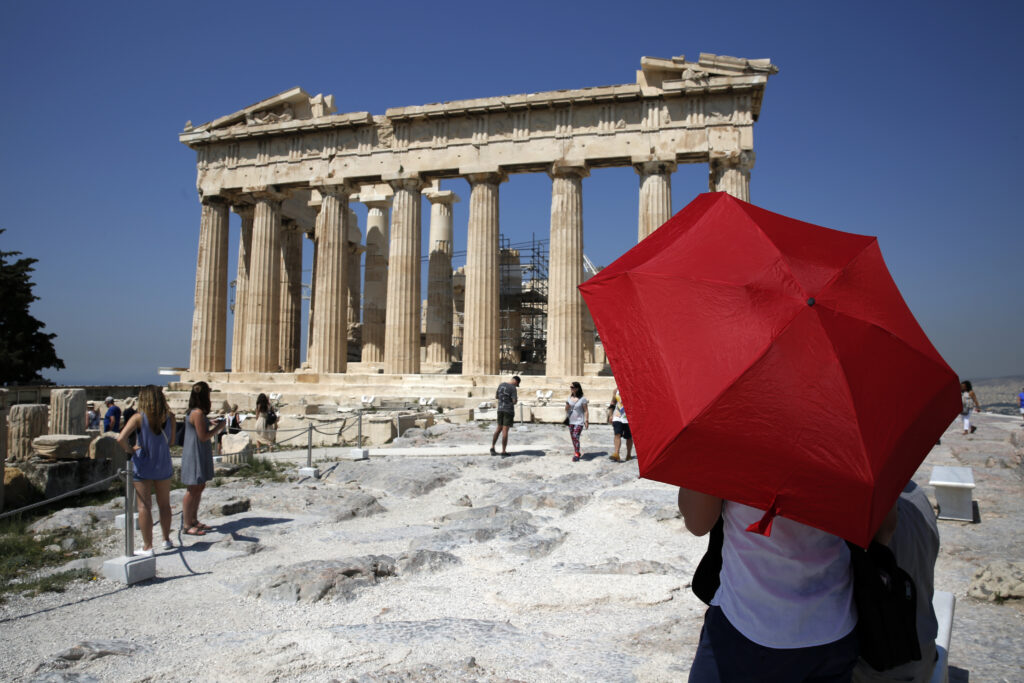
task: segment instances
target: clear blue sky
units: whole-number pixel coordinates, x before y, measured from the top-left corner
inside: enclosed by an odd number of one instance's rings
[[[204,123],[292,87],[335,95],[338,110],[383,113],[387,107],[469,98],[634,82],[641,56],[697,58],[700,52],[773,60],[781,72],[770,79],[755,136],[757,163],[752,173],[751,201],[771,210],[845,231],[877,235],[891,272],[923,327],[956,373],[972,378],[1024,374],[1023,233],[1019,217],[1022,81],[1018,66],[1022,4],[987,0],[970,3],[928,2],[564,2],[468,3],[216,2],[197,4],[78,2],[6,3],[0,35],[0,121],[2,125],[0,248],[37,258],[35,314],[57,336],[56,347],[68,369],[43,373],[62,384],[158,382],[157,366],[187,366],[200,209],[195,189],[195,154],[176,140],[186,121]],[[584,183],[585,252],[597,264],[609,264],[636,240],[637,177],[631,169],[596,170]],[[514,241],[548,235],[550,182],[545,176],[514,176],[501,189],[501,230]],[[678,210],[708,186],[705,165],[682,166],[673,179],[673,209]],[[445,184],[464,198],[455,208],[456,250],[464,248],[469,187],[463,180]],[[238,217],[232,216],[232,268]]]

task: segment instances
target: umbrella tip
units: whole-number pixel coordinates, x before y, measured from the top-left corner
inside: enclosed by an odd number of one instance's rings
[[[815,300],[813,297],[809,297],[807,301],[808,306],[814,306],[815,304]]]

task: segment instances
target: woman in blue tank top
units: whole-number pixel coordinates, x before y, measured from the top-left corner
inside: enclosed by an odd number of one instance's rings
[[[155,490],[160,515],[159,520],[164,539],[163,549],[173,548],[170,538],[171,529],[170,480],[173,472],[169,445],[175,440],[175,419],[168,407],[162,390],[154,385],[147,385],[140,390],[137,413],[132,416],[124,426],[117,439],[123,450],[130,456],[139,517],[139,525],[143,539],[143,548],[135,554],[153,554],[153,524],[151,508],[152,495]],[[131,435],[137,432],[137,440],[134,446],[129,442]]]

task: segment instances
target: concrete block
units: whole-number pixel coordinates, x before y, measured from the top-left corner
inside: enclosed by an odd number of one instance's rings
[[[929,484],[934,487],[936,499],[939,509],[938,518],[973,522],[974,518],[973,509],[972,492],[975,487],[972,468],[968,467],[958,467],[936,466],[933,470]]]
[[[367,445],[383,445],[390,442],[396,435],[396,431],[394,420],[388,416],[371,416],[368,418],[364,419],[364,439]]]
[[[156,574],[156,556],[142,556],[128,557],[122,556],[104,561],[102,572],[104,577],[117,582],[129,585],[155,578]]]
[[[445,412],[443,415],[448,421],[454,424],[463,424],[473,421],[475,413],[473,408],[458,408]]]
[[[369,450],[364,448],[351,448],[343,458],[347,460],[356,461],[365,460],[369,458]]]
[[[314,467],[300,467],[298,471],[300,477],[310,477],[318,479],[320,478],[320,472],[318,468]]]

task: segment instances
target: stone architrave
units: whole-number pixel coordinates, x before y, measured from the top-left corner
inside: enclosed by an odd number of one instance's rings
[[[233,330],[231,368],[233,372],[241,370],[246,364],[244,357],[245,350],[246,310],[252,242],[253,218],[254,208],[250,205],[233,205],[232,210],[240,216],[241,222],[236,272],[233,317]]]
[[[361,361],[365,363],[383,363],[384,357],[389,245],[388,234],[388,212],[391,202],[390,198],[376,197],[374,198],[361,198],[368,209],[366,228],[366,247],[363,315]]]
[[[453,289],[452,284],[453,218],[451,205],[460,199],[454,192],[431,188],[425,195],[431,203],[430,233],[429,237],[428,286],[426,321],[426,362],[436,364],[446,364],[451,361]]]
[[[667,221],[672,216],[671,203],[671,174],[678,168],[674,161],[646,161],[634,164],[634,168],[639,176],[639,198],[638,241],[642,240]]]
[[[281,203],[285,195],[270,188],[262,188],[252,193],[255,202],[254,209],[251,263],[246,310],[245,351],[243,355],[247,364],[244,370],[248,372],[277,372],[280,367],[280,295]]]
[[[315,285],[317,306],[314,319],[311,369],[320,373],[344,373],[347,367],[348,285],[347,268],[348,264],[347,223],[349,219],[348,198],[352,188],[345,184],[317,185],[322,198],[317,239],[317,269]]]
[[[463,342],[463,374],[496,375],[499,371],[499,185],[508,178],[504,174],[495,172],[471,173],[466,176],[471,186],[468,227]]]
[[[392,210],[385,327],[385,345],[384,372],[388,374],[418,374],[420,370],[420,295],[421,191],[424,182],[417,176],[401,176],[388,179],[394,191]]]
[[[79,388],[62,388],[50,390],[50,407],[51,413],[49,434],[74,435],[86,435],[86,390]]]
[[[228,250],[228,205],[221,197],[209,196],[202,199],[202,214],[197,258],[192,336],[190,359],[190,370],[220,372],[226,369],[227,268]]]
[[[41,404],[24,404],[10,406],[8,417],[8,462],[18,462],[26,460],[33,454],[32,442],[35,438],[47,434],[48,418],[49,411],[48,406]]]
[[[281,240],[281,256],[280,327],[279,352],[281,368],[286,372],[294,372],[301,364],[300,346],[301,340],[301,281],[302,259],[302,236],[296,224],[291,221],[282,221]]]
[[[576,164],[556,164],[551,168],[552,188],[548,295],[547,340],[547,359],[546,372],[547,376],[574,377],[582,375],[583,367],[582,311],[583,303],[578,287],[583,281],[583,240],[582,179],[588,175],[587,167]]]
[[[719,156],[712,156],[709,165],[709,190],[716,192],[725,192],[743,201],[750,202],[750,194],[749,190],[750,174],[755,162],[755,155],[753,151],[742,151]]]

